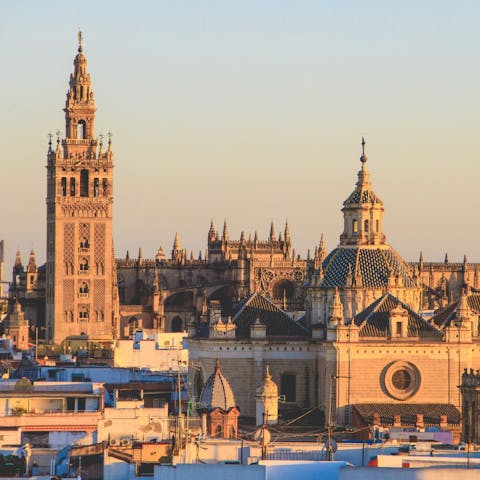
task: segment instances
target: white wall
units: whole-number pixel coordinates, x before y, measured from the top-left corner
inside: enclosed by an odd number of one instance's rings
[[[410,468],[347,468],[340,469],[339,480],[431,480],[480,480],[480,470],[462,469],[440,468],[429,469],[427,468],[414,469]]]
[[[154,437],[160,440],[169,438],[168,423],[168,406],[160,408],[144,408],[140,409],[126,408],[122,409],[112,408],[106,408],[104,412],[104,418],[98,421],[98,442],[110,439],[115,439],[117,440],[128,437],[147,441]]]
[[[154,472],[154,480],[247,480],[294,480],[298,479],[305,480],[337,480],[339,469],[345,464],[342,462],[300,462],[266,461],[256,465],[240,465],[218,464],[207,465],[199,464],[194,465],[186,464],[180,464],[175,467],[165,466],[156,466]]]

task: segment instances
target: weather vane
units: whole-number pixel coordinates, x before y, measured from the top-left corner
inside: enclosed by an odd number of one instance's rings
[[[81,30],[79,28],[78,35],[78,40],[79,48],[83,48],[82,47],[83,38]]]

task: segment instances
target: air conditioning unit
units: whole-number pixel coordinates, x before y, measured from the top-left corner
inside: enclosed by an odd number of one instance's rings
[[[124,438],[120,440],[120,445],[123,447],[128,447],[132,446],[132,440],[129,438]]]
[[[109,444],[111,446],[118,446],[120,445],[120,441],[117,439],[110,439]]]

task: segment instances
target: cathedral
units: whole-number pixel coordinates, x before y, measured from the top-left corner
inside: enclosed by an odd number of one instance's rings
[[[242,232],[239,239],[230,238],[227,222],[218,231],[212,221],[206,235],[207,249],[196,256],[182,247],[180,236],[176,233],[170,253],[161,248],[150,258],[144,258],[140,249],[136,257],[115,258],[112,232],[113,216],[113,154],[111,137],[95,136],[95,100],[80,33],[65,105],[65,137],[50,138],[47,153],[47,264],[37,266],[33,250],[25,268],[17,251],[9,292],[11,308],[3,331],[36,333],[48,343],[60,345],[71,337],[80,336],[99,343],[131,338],[137,330],[188,333],[191,393],[198,396],[219,358],[243,416],[255,416],[255,390],[262,384],[267,365],[273,380],[278,386],[283,408],[320,408],[329,419],[348,426],[381,415],[393,421],[414,411],[426,415],[435,403],[443,421],[455,426],[460,405],[459,386],[463,369],[480,365],[480,265],[464,262],[425,262],[421,254],[417,262],[406,262],[388,243],[383,228],[384,203],[373,190],[363,139],[361,147],[360,168],[355,186],[342,205],[344,224],[337,247],[328,253],[323,237],[305,259],[295,252],[288,221],[277,234],[273,222],[267,239]]]

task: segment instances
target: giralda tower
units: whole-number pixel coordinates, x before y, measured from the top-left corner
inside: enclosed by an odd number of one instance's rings
[[[95,139],[94,128],[96,110],[90,76],[86,71],[87,61],[83,53],[82,36],[79,32],[77,55],[74,60],[74,71],[70,78],[65,109],[66,128],[64,140],[57,132],[57,142],[55,150],[50,139],[47,159],[47,254],[46,337],[49,342],[60,344],[67,336],[84,334],[93,340],[107,340],[115,337],[117,302],[112,232],[113,194],[113,155],[110,135],[105,151],[101,140]]]

